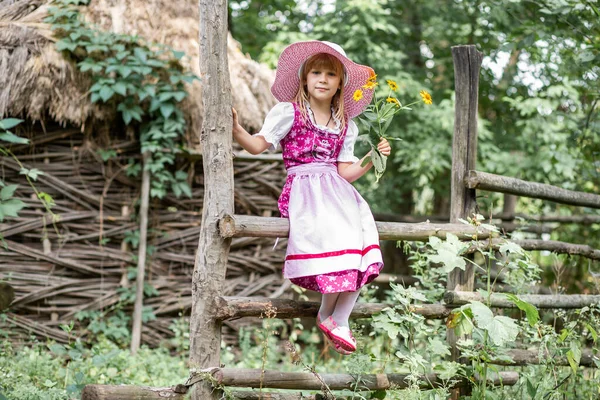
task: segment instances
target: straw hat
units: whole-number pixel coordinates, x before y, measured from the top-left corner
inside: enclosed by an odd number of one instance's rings
[[[279,57],[275,80],[271,90],[275,98],[281,102],[292,102],[299,89],[301,67],[308,58],[319,53],[326,53],[334,56],[343,64],[345,71],[344,102],[344,110],[349,119],[359,115],[371,101],[373,94],[373,90],[364,90],[362,99],[355,101],[353,95],[357,89],[361,88],[374,73],[373,68],[355,63],[348,59],[343,49],[337,44],[324,41],[305,41],[292,44],[285,48]]]

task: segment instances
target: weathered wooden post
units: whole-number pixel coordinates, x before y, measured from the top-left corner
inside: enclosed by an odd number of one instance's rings
[[[139,213],[140,219],[140,230],[138,256],[136,286],[136,295],[134,309],[132,328],[132,339],[130,348],[133,355],[139,348],[141,343],[142,321],[143,302],[146,258],[147,247],[148,215],[150,191],[150,172],[148,168],[149,153],[147,152],[143,154],[143,170],[141,191],[140,198],[140,209]]]
[[[479,72],[483,56],[474,45],[452,47],[452,52],[455,71],[455,119],[452,153],[451,190],[450,223],[457,223],[459,218],[464,218],[472,214],[476,208],[475,190],[466,188],[464,180],[470,170],[475,170],[477,154],[477,117]],[[457,268],[448,274],[447,289],[450,291],[474,291],[474,272],[472,263],[467,263],[464,271]],[[453,330],[447,330],[447,340],[451,347],[452,359],[456,361],[459,357],[459,352],[456,346],[457,338]]]
[[[221,324],[215,317],[216,307],[214,302],[222,292],[231,240],[221,237],[217,224],[220,217],[233,214],[234,199],[232,149],[232,136],[231,92],[227,53],[227,0],[199,0],[199,11],[200,73],[204,114],[200,135],[203,157],[204,189],[204,199],[201,224],[202,228],[195,263],[192,285],[192,312],[190,322],[190,367],[198,370],[213,367],[220,367]],[[206,382],[200,382],[193,387],[192,400],[219,399],[219,394]]]

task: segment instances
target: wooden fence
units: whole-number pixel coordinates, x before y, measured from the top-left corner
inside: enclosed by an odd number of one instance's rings
[[[284,237],[288,232],[287,220],[233,215],[231,204],[233,181],[230,152],[226,150],[231,142],[231,121],[228,116],[228,99],[223,94],[229,91],[223,40],[226,0],[210,2],[201,0],[201,25],[206,39],[202,49],[202,71],[216,78],[205,94],[205,107],[213,108],[213,120],[206,119],[202,134],[206,186],[205,199],[202,227],[193,284],[194,300],[191,329],[191,366],[197,370],[185,384],[170,388],[144,388],[132,386],[109,386],[89,385],[84,389],[83,399],[175,398],[182,399],[188,388],[192,387],[192,400],[220,399],[222,394],[217,387],[269,388],[303,390],[320,390],[324,382],[332,389],[350,389],[354,383],[354,377],[342,374],[321,374],[220,368],[220,329],[223,321],[241,317],[260,317],[267,308],[274,309],[278,318],[315,317],[319,303],[265,298],[222,297],[221,293],[231,237]],[[457,221],[475,212],[475,189],[490,190],[575,205],[600,208],[600,195],[569,191],[551,186],[483,173],[476,171],[478,78],[482,55],[474,46],[457,46],[452,48],[455,68],[456,94],[455,126],[453,143],[450,223],[417,223],[377,222],[381,239],[396,240],[425,240],[431,236],[443,237],[450,232],[470,241],[475,230]],[[446,318],[454,307],[479,298],[474,291],[474,275],[472,266],[463,270],[456,269],[448,275],[445,303],[417,305],[414,311],[428,318]],[[574,308],[597,303],[600,296],[568,295],[539,295],[522,297],[540,308]],[[527,241],[530,249],[564,252],[599,259],[599,250],[558,242]],[[369,389],[401,388],[405,386],[405,376],[398,374],[381,374],[361,377]],[[320,396],[302,393],[269,393],[248,391],[236,393],[239,399],[316,399]],[[510,350],[513,362],[498,361],[504,365],[523,365],[539,363],[538,351]],[[359,304],[355,307],[352,317],[368,317],[384,309],[385,304]],[[493,377],[490,383],[515,384],[518,379],[518,372],[507,371]],[[502,296],[492,296],[492,307],[511,307]],[[456,340],[453,331],[448,331],[448,341],[453,347],[453,360],[460,356],[455,346]],[[440,380],[434,373],[424,379],[428,387],[435,387]],[[581,365],[593,366],[592,354],[583,352]],[[567,359],[557,359],[557,365],[568,365]],[[479,231],[478,238],[488,237],[489,232]],[[467,382],[459,381],[459,387]]]

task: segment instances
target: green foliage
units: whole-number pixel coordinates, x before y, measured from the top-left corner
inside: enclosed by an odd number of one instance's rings
[[[174,166],[176,155],[180,152],[181,140],[185,130],[185,120],[179,105],[187,95],[184,85],[198,78],[185,72],[179,61],[183,54],[160,45],[146,42],[139,37],[102,31],[84,22],[80,16],[77,6],[88,4],[88,0],[57,0],[49,10],[49,16],[45,21],[51,24],[56,36],[61,39],[56,43],[57,49],[76,62],[80,71],[89,73],[94,84],[90,87],[91,101],[95,103],[108,103],[119,111],[125,124],[134,126],[140,133],[141,152],[150,154],[145,167],[152,173],[151,197],[163,198],[170,188],[177,197],[184,195],[191,196],[191,190],[186,180],[181,178],[181,174],[171,172],[168,166]],[[111,148],[98,151],[105,162],[116,156],[117,152]],[[136,177],[141,168],[137,162],[130,162],[126,174]]]
[[[14,194],[19,185],[7,185],[0,179],[0,222],[4,222],[5,217],[18,217],[18,212],[26,206],[24,202],[18,199],[14,198]],[[12,144],[25,144],[29,142],[28,139],[22,138],[13,134],[9,130],[20,124],[22,120],[11,118],[0,120],[0,154],[7,156],[12,156],[12,154],[6,146]],[[24,173],[29,177],[35,180],[40,171],[30,171],[22,169],[21,173]]]
[[[66,345],[49,342],[47,346],[39,342],[27,347],[13,348],[9,341],[3,341],[0,350],[0,398],[27,400],[49,399],[54,400],[63,400],[80,398],[81,390],[87,383],[119,385],[117,384],[156,386],[167,386],[184,382],[188,374],[186,360],[179,356],[171,356],[166,349],[149,349],[143,346],[133,357],[128,349],[123,350],[105,338],[99,337],[97,341],[89,348],[77,340]]]

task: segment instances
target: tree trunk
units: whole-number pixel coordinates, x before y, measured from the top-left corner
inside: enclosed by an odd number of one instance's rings
[[[227,267],[227,261],[231,240],[220,235],[217,224],[220,218],[233,212],[234,197],[233,176],[231,92],[227,53],[227,0],[199,0],[199,11],[200,76],[202,80],[202,99],[204,111],[204,117],[200,134],[200,141],[203,153],[204,181],[204,203],[198,249],[196,256],[192,285],[192,312],[190,322],[190,368],[201,369],[220,366],[221,324],[215,317],[215,299],[221,295]],[[192,400],[220,399],[220,393],[207,382],[200,382],[193,387]]]

